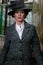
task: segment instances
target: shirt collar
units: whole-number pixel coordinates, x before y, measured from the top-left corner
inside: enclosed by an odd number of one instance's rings
[[[19,29],[23,29],[24,27],[24,20],[21,25],[18,25],[16,22],[16,27]]]

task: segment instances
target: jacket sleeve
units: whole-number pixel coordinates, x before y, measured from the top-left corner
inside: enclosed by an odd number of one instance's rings
[[[5,39],[4,45],[2,51],[2,52],[0,56],[0,65],[3,65],[5,61],[6,57],[9,47],[9,41],[10,43],[9,38],[9,29],[6,30]]]
[[[39,40],[35,27],[33,27],[33,36],[34,34],[33,39],[33,49],[35,56],[35,57],[37,61],[38,65],[43,65],[43,61],[41,53],[40,45]]]

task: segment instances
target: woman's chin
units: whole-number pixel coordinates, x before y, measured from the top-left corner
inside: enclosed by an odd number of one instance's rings
[[[18,22],[22,22],[24,20],[19,19]]]

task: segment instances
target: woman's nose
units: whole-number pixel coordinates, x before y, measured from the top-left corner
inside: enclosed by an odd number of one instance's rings
[[[18,12],[19,15],[21,15],[21,12]]]

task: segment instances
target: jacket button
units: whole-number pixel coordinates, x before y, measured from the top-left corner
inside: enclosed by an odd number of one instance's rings
[[[19,59],[22,60],[22,58]]]
[[[22,49],[18,50],[22,52]]]

